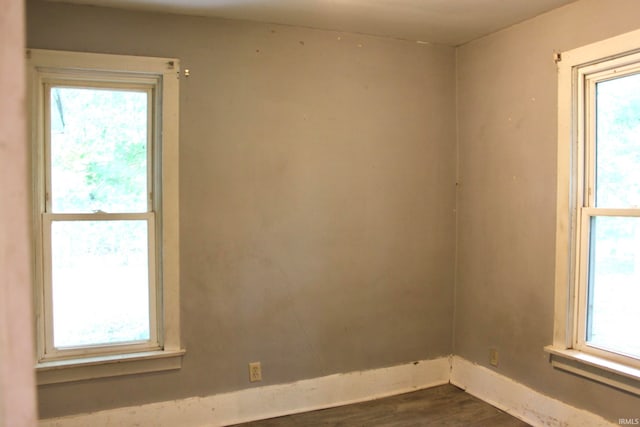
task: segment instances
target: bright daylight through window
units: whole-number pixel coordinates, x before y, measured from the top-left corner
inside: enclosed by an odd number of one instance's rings
[[[588,98],[593,100],[593,114],[590,118],[596,130],[590,136],[587,156],[594,158],[586,171],[588,190],[583,213],[587,228],[584,232],[585,245],[589,247],[580,264],[585,270],[584,330],[578,344],[640,359],[640,263],[640,65],[625,73],[615,70],[587,79]]]
[[[49,123],[50,180],[46,222],[50,229],[51,274],[53,348],[58,349],[92,345],[145,342],[152,339],[155,288],[153,282],[154,248],[149,238],[154,232],[153,204],[147,188],[149,182],[150,132],[148,108],[151,92],[81,87],[64,87],[45,85],[50,102],[45,114]]]
[[[640,52],[640,31],[563,53],[559,58],[558,183],[557,235],[556,244],[556,292],[554,344],[547,348],[554,366],[640,395],[640,263]]]
[[[34,204],[36,304],[39,383],[44,383],[176,368],[180,366],[178,279],[177,114],[178,103],[177,60],[32,50],[29,58],[32,135],[34,150]]]

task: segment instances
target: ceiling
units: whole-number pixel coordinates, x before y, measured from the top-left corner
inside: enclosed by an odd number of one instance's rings
[[[173,13],[210,16],[307,27],[346,32],[359,33],[444,44],[456,46],[569,3],[576,0],[49,0],[113,7],[161,11]]]

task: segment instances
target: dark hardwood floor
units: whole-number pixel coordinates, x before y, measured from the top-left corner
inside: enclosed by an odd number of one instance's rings
[[[390,426],[397,427],[414,426],[481,427],[519,427],[529,425],[478,399],[451,385],[444,385],[436,387],[362,403],[247,423],[236,425],[244,427],[317,426]]]

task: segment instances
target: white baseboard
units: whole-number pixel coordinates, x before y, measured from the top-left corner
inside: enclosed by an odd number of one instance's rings
[[[457,356],[453,356],[450,382],[474,396],[534,426],[572,426],[591,427],[610,426],[615,425],[600,417],[587,411],[576,408],[560,401],[544,395],[530,388],[496,372],[468,361]]]
[[[569,426],[600,427],[615,425],[590,412],[576,408],[547,396],[496,372],[456,356],[451,356],[390,367],[310,379],[287,384],[256,387],[228,393],[147,404],[139,406],[127,407],[65,417],[40,420],[39,427],[84,427],[89,425],[96,427],[119,426],[189,427],[220,426],[344,405],[451,383],[465,390],[470,394],[534,426]]]
[[[220,426],[344,405],[441,385],[449,382],[451,361],[449,356],[436,359],[421,361],[397,366],[343,374],[338,374],[286,384],[251,388],[235,392],[127,407],[65,417],[40,420],[39,427],[134,426],[175,427]]]

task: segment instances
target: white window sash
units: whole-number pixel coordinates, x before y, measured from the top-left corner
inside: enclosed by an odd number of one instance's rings
[[[44,201],[41,202],[45,212],[41,216],[42,237],[43,273],[42,314],[40,328],[43,333],[39,334],[39,362],[63,358],[116,353],[156,350],[161,348],[158,330],[160,324],[157,293],[160,286],[156,272],[156,233],[153,194],[160,194],[155,188],[156,182],[153,178],[155,157],[154,142],[156,115],[160,113],[154,94],[159,79],[127,74],[119,75],[75,71],[69,75],[53,71],[43,71],[40,75],[41,80],[44,122],[44,175]],[[51,225],[53,221],[114,220],[145,220],[147,224],[149,318],[150,338],[143,342],[94,345],[60,349],[54,346],[53,333],[53,315],[52,282]],[[70,87],[138,91],[147,93],[147,178],[147,213],[142,214],[124,213],[62,214],[52,213],[52,183],[50,119],[51,115],[50,100],[52,87]]]
[[[586,341],[588,301],[590,258],[590,239],[592,219],[600,217],[633,217],[640,218],[640,209],[617,209],[595,208],[580,208],[580,238],[587,243],[583,244],[580,248],[576,278],[576,311],[573,341],[573,348],[580,351],[602,357],[640,369],[640,358],[626,355],[614,351],[601,348]]]
[[[42,344],[43,352],[39,361],[47,361],[72,357],[89,356],[100,354],[114,354],[156,350],[162,348],[158,332],[158,282],[156,278],[156,250],[155,227],[155,214],[151,213],[113,214],[104,213],[86,214],[42,214],[44,267],[44,283],[42,296],[44,303],[44,341]],[[112,344],[90,345],[59,349],[54,346],[53,331],[52,267],[51,228],[53,221],[121,221],[123,220],[145,221],[147,225],[148,275],[149,315],[149,339],[144,341],[126,342]]]
[[[162,113],[158,102],[157,87],[160,82],[158,78],[151,78],[132,75],[114,76],[108,79],[103,75],[94,75],[94,73],[77,73],[70,76],[61,76],[57,73],[49,71],[41,74],[43,108],[44,138],[44,164],[42,168],[46,171],[41,179],[44,179],[45,197],[43,204],[43,212],[52,212],[51,201],[51,164],[50,149],[51,145],[50,124],[50,99],[52,87],[108,89],[143,92],[147,94],[147,207],[147,211],[159,211],[160,205],[154,201],[154,195],[159,195],[160,191],[154,191],[155,188],[160,188],[161,182],[154,178],[156,171],[156,162],[160,160],[155,142],[157,133],[157,124]]]

